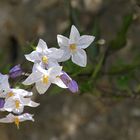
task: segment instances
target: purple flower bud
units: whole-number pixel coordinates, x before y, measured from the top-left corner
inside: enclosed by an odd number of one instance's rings
[[[69,84],[68,85],[69,90],[73,93],[78,92],[78,85],[76,81],[75,80],[71,80]]]
[[[73,80],[69,77],[67,73],[63,72],[63,73],[60,77],[63,82],[68,88],[72,93],[78,92],[78,86],[77,82]]]
[[[71,81],[72,80],[68,75],[67,73],[63,72],[63,73],[60,77],[63,82],[67,87],[68,85]]]
[[[13,78],[13,79],[22,75],[22,70],[20,65],[21,64],[17,65],[10,69],[9,74],[10,77]]]
[[[5,102],[4,98],[0,98],[0,108],[3,108],[5,103]]]

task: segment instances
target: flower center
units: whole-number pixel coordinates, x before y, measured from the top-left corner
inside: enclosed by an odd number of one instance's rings
[[[56,76],[56,78],[60,78],[60,76]]]
[[[10,97],[14,96],[14,93],[13,92],[9,92],[7,96]]]
[[[17,108],[21,107],[20,106],[20,103],[17,99],[15,102],[16,109]]]
[[[19,119],[20,118],[16,117],[14,118],[14,122],[17,127],[18,129],[19,127]]]
[[[44,75],[43,78],[43,82],[44,84],[48,84],[49,78],[47,75]]]
[[[69,47],[72,52],[75,52],[77,48],[76,44],[70,44],[70,46]]]
[[[46,64],[47,62],[48,64],[48,58],[45,56],[42,57],[42,62]]]

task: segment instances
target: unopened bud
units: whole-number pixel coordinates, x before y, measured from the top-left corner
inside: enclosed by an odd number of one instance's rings
[[[22,75],[22,70],[20,65],[21,64],[17,65],[10,69],[9,74],[10,77],[13,78],[13,79]]]

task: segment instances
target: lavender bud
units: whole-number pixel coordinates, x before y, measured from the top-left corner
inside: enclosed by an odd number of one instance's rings
[[[68,85],[71,81],[72,80],[68,75],[67,73],[63,72],[63,73],[60,77],[64,84],[68,87]]]
[[[13,79],[22,75],[22,70],[20,65],[21,64],[17,65],[10,69],[9,74],[10,77],[13,78]]]
[[[68,88],[72,93],[78,92],[78,86],[77,82],[73,80],[69,77],[67,73],[63,72],[63,73],[60,77],[63,82]]]
[[[4,98],[0,98],[0,108],[3,108],[5,103],[5,102]]]
[[[76,81],[75,80],[71,80],[71,81],[68,85],[69,90],[73,93],[79,92],[78,91],[78,85]]]

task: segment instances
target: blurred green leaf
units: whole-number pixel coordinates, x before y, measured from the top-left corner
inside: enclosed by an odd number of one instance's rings
[[[129,81],[130,79],[128,75],[122,75],[124,76],[119,76],[116,80],[118,88],[122,90],[128,89],[129,87]]]
[[[114,75],[115,74],[119,74],[128,73],[128,72],[140,67],[140,64],[138,63],[134,63],[130,64],[126,64],[122,66],[123,65],[119,66],[112,66],[108,73],[109,74]]]
[[[99,52],[99,44],[95,43],[100,39],[100,30],[99,23],[98,19],[95,19],[94,22],[92,32],[93,36],[95,36],[95,39],[93,43],[87,48],[87,52],[89,57],[92,61],[95,60],[95,57],[98,56]]]
[[[122,25],[118,33],[117,34],[115,39],[111,41],[109,45],[111,50],[112,51],[116,51],[124,47],[126,43],[126,39],[127,33],[129,28],[132,23],[133,19],[133,14],[131,13],[132,14],[128,14],[128,15],[124,17]]]

